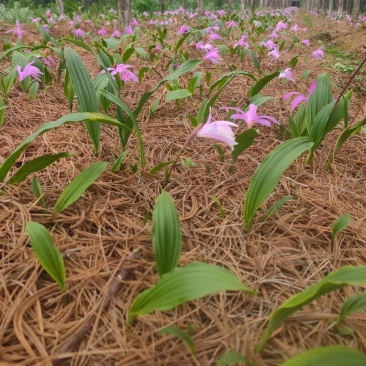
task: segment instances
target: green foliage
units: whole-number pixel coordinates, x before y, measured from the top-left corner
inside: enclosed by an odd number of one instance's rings
[[[64,264],[62,256],[57,247],[53,244],[52,239],[47,229],[42,225],[36,222],[29,221],[26,226],[26,230],[29,236],[32,248],[38,260],[43,268],[59,285],[62,292],[65,291],[65,281],[66,277]]]
[[[302,354],[284,362],[279,366],[346,366],[364,366],[366,363],[366,355],[354,349],[343,346],[330,346],[326,347],[318,348],[307,351]]]
[[[178,338],[186,344],[194,356],[196,353],[196,348],[191,336],[189,332],[184,332],[181,328],[169,326],[159,331],[159,334],[164,335],[170,335],[174,336]]]
[[[152,218],[153,223],[152,234],[152,240],[155,253],[155,259],[158,271],[160,276],[173,270],[177,265],[180,257],[182,244],[182,236],[177,211],[174,202],[168,193],[164,189],[157,199],[154,208]]]
[[[251,230],[254,216],[261,205],[277,185],[285,169],[299,156],[304,152],[312,147],[313,143],[308,137],[299,137],[286,141],[278,146],[270,153],[266,156],[253,175],[246,195],[244,206],[244,219],[247,230]]]
[[[317,283],[307,288],[301,292],[291,297],[287,300],[271,314],[268,324],[261,338],[257,347],[257,352],[261,352],[265,346],[272,332],[278,328],[287,318],[307,304],[328,293],[348,285],[351,286],[361,286],[366,284],[366,266],[347,266],[349,267],[344,267],[335,272],[330,273]]]
[[[366,293],[363,293],[356,295],[349,298],[343,303],[339,316],[337,320],[337,324],[339,324],[350,314],[362,311],[366,309]]]
[[[250,147],[254,142],[255,138],[258,136],[258,132],[254,128],[250,128],[240,134],[236,136],[235,140],[237,143],[237,145],[234,145],[234,148],[232,152],[232,159],[233,163],[235,163],[240,154]]]
[[[347,214],[345,214],[336,219],[332,226],[332,235],[333,241],[336,236],[336,235],[345,229],[349,224],[351,220],[351,215]]]
[[[62,212],[62,211],[82,196],[82,195],[90,185],[94,183],[96,179],[100,176],[107,166],[109,164],[106,162],[98,162],[91,165],[85,169],[74,178],[67,186],[59,197],[55,205],[55,211],[58,213]]]
[[[136,297],[131,306],[129,312],[129,322],[133,321],[136,316],[147,314],[156,311],[170,310],[186,302],[198,299],[208,295],[216,293],[220,291],[244,291],[253,295],[254,291],[245,286],[230,272],[219,266],[211,265],[198,262],[193,262],[182,268],[176,268],[172,271],[163,275],[155,286],[144,291]]]
[[[217,366],[227,366],[235,364],[235,365],[242,364],[246,365],[247,363],[247,359],[238,352],[229,352],[227,353],[226,353],[219,358],[217,362]]]

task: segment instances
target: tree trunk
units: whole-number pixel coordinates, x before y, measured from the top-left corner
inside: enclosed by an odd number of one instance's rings
[[[255,12],[256,0],[251,0],[251,12],[254,13]]]
[[[125,30],[130,24],[132,19],[131,6],[130,0],[117,0],[117,5],[119,17],[121,24],[122,30]]]
[[[228,12],[231,13],[232,11],[232,1],[234,0],[228,0]]]
[[[84,10],[87,6],[87,0],[82,0],[82,5],[84,8]]]
[[[241,0],[240,4],[241,6],[241,11],[244,12],[245,8],[245,0]]]
[[[360,0],[354,0],[353,10],[352,12],[352,16],[353,20],[355,20],[359,17],[361,10],[361,4]]]
[[[203,16],[204,12],[203,0],[197,0],[197,6],[198,14],[199,16]]]
[[[333,13],[334,9],[334,3],[333,1],[335,0],[330,0],[328,10],[328,14],[331,15]]]
[[[61,0],[56,0],[56,4],[58,13],[59,15],[64,14],[64,8],[63,1]]]
[[[165,0],[160,0],[161,13],[164,13],[165,11]]]
[[[344,0],[339,0],[338,7],[338,15],[341,16],[342,16],[343,12],[343,10]]]

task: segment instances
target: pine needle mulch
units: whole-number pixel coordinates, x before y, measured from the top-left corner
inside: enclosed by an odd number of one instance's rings
[[[18,186],[3,185],[0,202],[0,365],[214,365],[221,355],[230,351],[238,351],[259,365],[275,365],[306,350],[321,346],[343,344],[366,351],[366,312],[361,312],[347,318],[345,324],[354,330],[355,336],[341,336],[331,327],[345,299],[358,290],[345,288],[325,296],[298,311],[274,333],[262,355],[255,354],[254,350],[270,313],[287,298],[319,280],[328,273],[345,265],[365,265],[366,259],[365,136],[357,135],[346,144],[336,159],[331,172],[324,172],[323,167],[341,130],[336,130],[328,137],[318,152],[313,166],[306,166],[304,157],[299,158],[284,174],[278,186],[256,216],[253,232],[248,234],[243,225],[243,201],[252,175],[265,155],[285,139],[276,128],[260,128],[261,134],[253,146],[241,155],[232,172],[229,151],[223,163],[210,140],[194,139],[181,157],[191,159],[196,166],[177,165],[166,188],[176,203],[183,232],[183,250],[180,265],[198,261],[226,266],[244,282],[258,292],[258,298],[238,293],[223,293],[185,304],[173,311],[159,312],[138,318],[133,325],[127,326],[127,313],[134,297],[157,281],[151,242],[151,212],[164,180],[164,174],[151,175],[147,172],[155,165],[175,158],[192,128],[186,114],[197,112],[200,100],[182,101],[179,111],[173,103],[164,104],[150,118],[147,109],[139,117],[148,163],[144,174],[133,173],[131,165],[138,164],[137,140],[132,136],[128,146],[129,154],[125,162],[126,169],[113,174],[107,169],[79,200],[59,215],[52,211],[56,200],[69,181],[84,168],[96,161],[110,161],[120,152],[118,133],[115,129],[103,126],[100,156],[94,157],[91,143],[82,123],[64,126],[43,135],[31,144],[19,160],[18,166],[35,157],[52,152],[69,151],[75,153],[71,159],[62,159],[37,175],[48,205],[47,210],[41,207],[31,191],[31,177]],[[55,84],[40,94],[36,100],[30,102],[26,94],[16,90],[11,92],[5,122],[0,135],[1,163],[23,139],[45,122],[57,119],[68,112],[62,84]],[[64,256],[67,274],[67,290],[64,296],[56,284],[43,272],[32,251],[24,226],[31,220],[44,224],[51,232],[54,241]],[[262,107],[261,112],[286,121],[290,106],[280,98],[291,88],[277,81],[265,89],[266,95],[278,97]],[[223,112],[218,108],[239,100],[243,106],[247,89],[246,80],[238,78],[233,81],[221,96],[213,112],[214,119],[223,119]],[[198,352],[194,356],[182,342],[168,335],[159,335],[159,330],[168,326],[190,329]],[[130,105],[135,105],[142,93],[155,85],[158,79],[156,74],[139,85],[127,85],[122,98]],[[345,212],[353,216],[349,227],[331,243],[331,224]],[[272,204],[285,195],[294,197],[277,213],[262,223],[261,218]],[[326,66],[332,63],[331,55],[320,67],[330,72],[341,88],[349,77]],[[351,116],[361,119],[364,94],[360,93],[353,98]],[[300,60],[296,73],[311,69],[315,78],[319,71],[319,62]],[[80,51],[93,75],[97,73],[94,60]],[[163,97],[166,91],[162,88],[152,98]],[[308,86],[305,81],[298,86],[305,92]],[[248,62],[240,67],[250,71]]]

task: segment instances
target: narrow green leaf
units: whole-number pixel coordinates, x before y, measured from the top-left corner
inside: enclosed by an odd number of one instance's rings
[[[129,311],[129,322],[133,321],[136,316],[147,314],[156,311],[170,310],[186,302],[194,300],[222,291],[243,291],[254,295],[254,291],[242,284],[237,277],[227,270],[219,266],[211,265],[198,262],[193,262],[183,268],[177,268],[161,277],[159,281],[155,286],[140,293],[133,302]]]
[[[283,197],[279,200],[274,203],[267,211],[261,220],[262,221],[266,221],[269,217],[273,215],[280,210],[285,203],[289,200],[293,198],[294,197],[289,195]]]
[[[141,47],[137,47],[135,50],[135,51],[139,56],[145,60],[147,58],[147,54],[145,50]]]
[[[167,92],[166,98],[166,102],[168,103],[174,100],[181,99],[183,99],[192,95],[192,93],[185,89],[177,89],[179,90],[175,90]]]
[[[181,328],[169,326],[159,331],[159,334],[164,335],[168,334],[174,336],[178,338],[186,344],[194,356],[196,353],[196,348],[194,342],[192,338],[188,332],[183,331]]]
[[[366,366],[366,355],[357,350],[348,347],[342,346],[329,346],[327,347],[318,348],[307,351],[302,354],[284,362],[279,366],[346,366]]]
[[[182,244],[182,236],[179,221],[178,214],[173,200],[167,192],[163,190],[157,199],[154,207],[152,219],[153,224],[152,227],[152,241],[155,253],[155,259],[158,271],[160,276],[173,270],[177,265],[180,257]]]
[[[248,97],[251,98],[258,94],[267,84],[275,78],[279,76],[279,72],[274,72],[274,73],[267,75],[258,81],[250,88],[248,93]]]
[[[215,147],[220,157],[220,162],[224,163],[225,161],[225,153],[223,149],[220,145],[216,144],[214,144]]]
[[[198,60],[196,60],[190,59],[192,60],[188,60],[182,64],[179,68],[162,79],[162,81],[169,81],[177,79],[182,75],[196,68],[202,61]]]
[[[2,127],[5,117],[5,109],[8,108],[8,105],[6,105],[0,95],[0,127]]]
[[[334,239],[336,235],[345,229],[349,224],[351,220],[351,215],[347,214],[341,216],[335,220],[332,226],[332,238]]]
[[[71,113],[66,115],[55,121],[49,122],[43,125],[36,131],[31,135],[25,138],[21,143],[4,162],[0,167],[0,182],[2,182],[14,164],[21,154],[27,147],[31,142],[44,133],[52,129],[59,127],[64,124],[78,122],[86,120],[90,121],[92,123],[101,123],[101,122],[121,128],[129,129],[126,126],[114,118],[98,113]]]
[[[9,184],[17,184],[25,180],[29,174],[39,171],[45,168],[53,163],[63,157],[67,158],[73,156],[73,154],[68,152],[63,152],[56,154],[49,154],[45,155],[35,158],[30,161],[25,163],[7,182]]]
[[[47,204],[45,198],[43,197],[43,193],[42,188],[36,176],[37,175],[34,175],[32,181],[32,191],[37,199],[39,199],[39,202],[42,207],[46,208],[47,206]]]
[[[133,54],[135,51],[136,50],[132,47],[128,48],[127,48],[122,55],[122,63],[127,63],[127,62]]]
[[[258,59],[254,52],[255,51],[250,51],[250,55],[253,63],[255,67],[255,68],[260,69],[260,64]]]
[[[31,87],[29,89],[29,99],[32,100],[36,99],[39,85],[40,84],[36,81],[34,81],[31,85]]]
[[[72,48],[66,48],[65,51],[66,62],[73,88],[78,100],[78,108],[80,112],[85,112],[98,113],[99,109],[97,96],[94,88],[93,83],[88,71],[80,57]],[[97,153],[99,149],[100,135],[100,125],[86,121],[85,125],[92,140],[93,141],[95,153]]]
[[[61,194],[58,199],[55,206],[55,211],[58,213],[62,212],[62,211],[78,199],[86,190],[90,185],[94,183],[96,179],[100,176],[107,166],[109,162],[98,162],[91,165],[85,169],[74,178],[67,186]]]
[[[294,57],[290,60],[289,64],[290,68],[294,69],[296,66],[298,62],[298,57],[299,57],[298,55]]]
[[[234,146],[234,148],[232,152],[232,159],[233,163],[235,163],[240,154],[250,147],[254,142],[255,138],[258,136],[258,132],[253,128],[249,128],[251,129],[248,129],[242,133],[237,135],[235,139],[235,140],[238,144]]]
[[[94,55],[93,49],[86,43],[80,40],[69,38],[62,38],[61,41],[64,42],[69,42],[74,44],[84,49],[90,53]]]
[[[277,185],[283,173],[294,160],[304,152],[312,147],[313,143],[308,137],[299,137],[286,141],[278,146],[269,154],[265,157],[261,164],[254,173],[251,180],[246,196],[244,206],[244,217],[247,230],[250,231],[252,226],[253,219],[255,214],[261,205],[267,198]]]
[[[127,156],[128,152],[129,151],[122,151],[118,158],[114,162],[111,170],[114,175],[117,171],[122,165],[126,156]]]
[[[32,248],[38,260],[43,268],[59,285],[62,292],[65,290],[65,283],[66,277],[64,264],[62,256],[57,247],[53,244],[52,239],[47,229],[42,225],[36,222],[29,221],[26,225],[26,230],[29,236]]]
[[[291,297],[287,300],[271,314],[268,325],[261,338],[257,347],[257,353],[261,352],[265,346],[272,332],[278,328],[287,318],[307,304],[320,297],[330,292],[345,286],[362,286],[366,284],[366,266],[347,266],[329,274],[317,283],[307,288],[301,292]]]
[[[170,160],[172,161],[165,162],[158,164],[155,166],[150,170],[150,174],[155,174],[166,167],[170,165],[174,162],[174,160]]]
[[[218,359],[217,364],[217,366],[227,366],[235,364],[241,364],[246,363],[247,359],[238,352],[229,352],[227,353],[226,353]]]
[[[348,315],[365,310],[366,310],[366,293],[362,293],[357,295],[356,295],[349,298],[343,303],[337,322],[337,324],[341,323]]]

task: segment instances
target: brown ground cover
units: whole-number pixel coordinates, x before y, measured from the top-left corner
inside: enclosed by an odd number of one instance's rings
[[[29,179],[17,186],[3,186],[0,201],[0,365],[48,365],[52,363],[63,365],[214,365],[219,356],[228,351],[239,351],[258,365],[277,365],[286,359],[311,348],[341,343],[366,352],[366,312],[361,312],[347,318],[346,324],[354,329],[355,335],[343,337],[329,326],[335,320],[344,299],[359,291],[349,287],[320,298],[292,316],[273,336],[262,354],[256,355],[254,350],[270,313],[287,298],[319,280],[328,273],[345,265],[365,265],[366,259],[365,135],[359,134],[347,143],[336,159],[331,172],[324,172],[323,167],[341,129],[336,129],[322,145],[312,166],[304,165],[305,158],[301,157],[285,172],[277,188],[261,209],[251,233],[246,233],[243,224],[243,202],[252,174],[267,153],[285,139],[276,128],[260,128],[261,134],[256,143],[239,158],[234,173],[230,169],[230,155],[223,163],[209,140],[194,139],[183,155],[196,163],[194,167],[177,166],[166,189],[175,200],[183,232],[182,265],[196,260],[222,265],[234,272],[243,282],[257,291],[260,296],[256,298],[236,293],[223,293],[186,304],[173,311],[159,312],[139,318],[133,326],[126,326],[127,311],[136,295],[157,281],[151,241],[151,221],[144,222],[162,188],[163,174],[134,174],[129,166],[138,162],[137,140],[132,136],[125,170],[114,174],[107,170],[88,190],[84,196],[61,214],[53,213],[52,208],[65,186],[79,171],[96,161],[111,161],[120,150],[117,130],[103,126],[100,156],[95,157],[83,124],[73,124],[48,132],[33,142],[20,158],[19,165],[32,158],[51,152],[69,151],[75,153],[73,158],[60,161],[37,175],[50,208],[46,212],[40,207],[31,190]],[[18,90],[11,91],[5,122],[0,134],[1,163],[22,140],[45,122],[57,119],[68,112],[62,82],[40,91],[39,98],[30,102],[27,95]],[[194,114],[200,103],[199,98],[181,103],[179,112],[174,103],[164,104],[151,116],[145,110],[139,117],[148,162],[147,171],[157,164],[175,158],[192,128],[186,114]],[[65,256],[68,303],[64,303],[58,287],[41,269],[30,247],[24,227],[29,220],[40,222],[50,229],[55,243]],[[366,30],[352,28],[320,18],[313,18],[313,26],[308,32],[315,37],[323,30],[331,34],[330,42],[342,52],[354,51],[359,63],[364,55],[361,40],[366,40]],[[308,68],[313,79],[324,70],[330,73],[341,90],[350,76],[333,69],[334,57],[328,54],[323,62],[300,58],[295,71],[297,78]],[[291,89],[277,80],[265,89],[265,94],[277,97],[260,110],[286,122],[290,106],[280,98]],[[235,101],[242,107],[249,86],[245,77],[238,77],[229,85],[216,104],[213,118],[224,117],[218,109]],[[160,336],[157,331],[167,326],[193,327],[193,339],[198,350],[195,356],[178,340],[168,335]],[[127,84],[122,99],[132,108],[143,93],[153,87],[160,78],[152,74],[138,86]],[[351,106],[351,122],[362,118],[366,78],[360,78],[352,85],[358,87]],[[344,213],[352,214],[352,222],[331,246],[331,224]],[[284,195],[294,196],[276,215],[262,223],[259,218],[273,203]],[[93,76],[97,74],[96,64],[87,53],[78,49]],[[251,61],[247,57],[237,68],[252,71]],[[288,54],[280,60],[284,69],[293,55]],[[299,83],[300,90],[306,91],[310,83],[306,80]],[[162,88],[153,96],[153,100],[167,92]],[[221,216],[216,200],[220,201],[225,215]],[[300,25],[305,27],[304,16],[299,16]],[[122,279],[116,280],[117,274],[123,270]],[[268,66],[275,69],[278,64]]]

